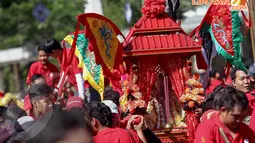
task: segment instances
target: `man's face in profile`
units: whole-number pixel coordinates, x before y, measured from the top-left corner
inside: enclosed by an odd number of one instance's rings
[[[249,77],[246,73],[241,70],[238,70],[236,73],[236,77],[234,81],[233,82],[233,86],[237,89],[243,92],[248,92],[250,88],[250,81]]]

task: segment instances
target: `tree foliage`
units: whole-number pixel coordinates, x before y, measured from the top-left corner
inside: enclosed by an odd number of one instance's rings
[[[104,15],[110,19],[121,29],[128,28],[132,26],[139,20],[142,15],[141,10],[142,5],[143,7],[143,2],[144,0],[102,0],[103,5],[103,9]],[[180,0],[180,6],[177,12],[177,16],[179,20],[180,19],[184,18],[183,15],[183,13],[191,9],[194,9],[195,7],[196,6],[192,5],[192,0]],[[125,14],[124,13],[125,9],[125,5],[126,1],[127,1],[130,3],[132,10],[133,16],[132,14],[132,19],[130,24],[128,24],[125,18]]]
[[[58,40],[62,40],[68,33],[75,30],[76,17],[75,16],[84,12],[84,0],[1,0],[0,15],[1,18],[0,23],[0,49],[4,49],[9,48],[21,46],[32,45],[36,45],[44,41],[50,37],[54,37]],[[32,15],[33,11],[39,3],[43,4],[49,9],[50,13],[45,21],[41,22]]]
[[[75,26],[76,20],[75,16],[84,12],[84,0],[0,0],[0,15],[1,19],[0,24],[0,38],[1,42],[0,45],[0,49],[5,49],[14,47],[32,45],[36,45],[44,41],[50,37],[54,37],[58,40],[62,40],[64,36],[71,32],[75,30]],[[135,22],[137,22],[142,15],[141,10],[142,5],[143,7],[143,0],[106,0],[102,0],[104,15],[109,18],[121,29],[132,27]],[[50,11],[50,13],[45,22],[41,22],[32,15],[34,8],[40,3],[44,4]],[[181,5],[177,12],[178,18],[182,18],[182,13],[195,7],[191,5],[191,0],[180,0]],[[127,1],[131,4],[132,12],[133,13],[131,23],[127,23],[124,12],[125,10],[125,5],[126,1]]]
[[[132,19],[130,24],[126,21],[125,16],[125,6],[126,0],[102,0],[103,8],[104,15],[110,19],[121,29],[127,28],[133,26],[134,23],[137,22],[142,15],[141,10],[140,12],[142,5],[143,5],[142,0],[128,0],[129,4],[130,3],[132,11]]]

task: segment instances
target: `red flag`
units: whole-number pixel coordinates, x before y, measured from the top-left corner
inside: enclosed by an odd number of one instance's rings
[[[74,56],[75,49],[76,47],[76,43],[79,31],[80,22],[78,21],[76,26],[76,30],[74,36],[74,40],[72,44],[71,49],[68,55],[67,54],[67,58],[63,58],[61,65],[61,73],[60,71],[61,77],[57,86],[58,91],[58,95],[60,95],[61,95],[63,90],[64,84],[66,82],[67,78],[67,74],[71,67]],[[59,99],[60,96],[58,96]]]
[[[192,33],[196,32],[196,36],[198,35],[199,31],[203,29],[204,24],[206,24],[210,25],[215,38],[224,50],[231,55],[234,55],[234,50],[233,43],[232,38],[233,40],[232,33],[232,22],[231,24],[232,14],[230,8],[232,6],[226,5],[211,5],[208,10],[201,23]]]
[[[240,43],[243,41],[243,36],[240,30],[241,24],[241,20],[238,14],[238,11],[232,10],[231,9],[231,5],[211,5],[198,28],[194,29],[196,30],[192,32],[193,36],[195,33],[197,38],[199,38],[199,37],[203,38],[203,34],[209,33],[207,34],[209,34],[213,44],[215,45],[217,53],[223,56],[226,61],[235,66],[243,70],[244,71],[246,71],[246,69],[242,62],[241,57]],[[246,19],[247,23],[248,27],[250,26],[250,22]],[[201,33],[201,35],[198,34]]]

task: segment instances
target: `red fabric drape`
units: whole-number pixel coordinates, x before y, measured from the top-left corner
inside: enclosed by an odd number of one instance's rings
[[[189,70],[187,62],[183,55],[179,54],[174,54],[172,55],[168,55],[167,57],[161,58],[165,60],[164,65],[165,71],[166,71],[169,77],[171,82],[172,88],[175,92],[178,98],[178,100],[183,93],[186,87],[185,83],[188,79],[190,76],[190,70]]]
[[[196,57],[197,67],[198,69],[202,69],[207,70],[208,67],[206,62],[202,54],[202,52],[198,53],[196,53]]]
[[[140,57],[138,64],[139,68],[139,86],[143,94],[144,100],[145,100],[147,104],[150,98],[151,90],[155,80],[155,70],[158,63],[158,57],[156,56],[142,56],[144,57]]]
[[[139,80],[139,85],[140,89],[143,94],[144,100],[148,103],[150,96],[152,87],[154,83],[155,79],[155,70],[158,64],[160,64],[160,65],[167,74],[169,77],[171,82],[172,88],[175,92],[178,98],[182,95],[186,87],[185,83],[191,76],[191,71],[189,67],[188,68],[188,63],[185,57],[187,56],[180,54],[171,54],[173,55],[143,56],[140,57],[136,60],[135,60],[139,70],[138,72]],[[130,69],[132,67],[127,66],[127,69]],[[130,59],[126,61],[132,62],[130,60]],[[130,75],[132,76],[132,69]]]
[[[195,137],[195,131],[199,123],[199,121],[194,112],[186,112],[186,123],[188,127],[187,130],[187,134],[189,139],[189,143],[193,143],[193,141]]]

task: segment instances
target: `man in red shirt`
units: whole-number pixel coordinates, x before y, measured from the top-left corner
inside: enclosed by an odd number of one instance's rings
[[[100,102],[92,102],[85,105],[86,106],[85,111],[85,118],[92,123],[93,132],[94,138],[93,136],[94,143],[120,143],[138,143],[142,142],[137,134],[132,130],[123,129],[119,128],[113,128],[112,125],[112,114],[110,108],[105,105],[104,103]],[[144,138],[143,136],[142,139]]]
[[[62,48],[59,42],[56,40],[52,38],[47,41],[44,43],[46,53],[47,53],[51,56],[57,59],[61,65],[61,69],[65,68],[64,67],[64,63],[66,63],[68,59],[68,57],[70,53],[71,48]],[[82,69],[78,68],[78,60],[74,55],[74,57],[72,60],[72,65],[68,65],[72,67],[71,68],[68,72],[67,74],[68,76],[68,82],[75,86],[77,86],[79,95],[83,100],[84,98],[84,81],[82,77]]]
[[[28,94],[27,94],[24,99],[24,104],[23,109],[27,114],[28,115],[32,114],[32,106],[31,101]],[[31,86],[35,84],[45,84],[45,80],[43,76],[39,74],[36,74],[32,76],[31,81]]]
[[[54,88],[55,86],[58,82],[59,78],[59,72],[56,66],[50,63],[48,59],[48,55],[45,51],[44,45],[39,45],[37,50],[38,52],[38,59],[40,60],[32,64],[29,70],[26,83],[30,85],[31,85],[31,79],[33,75],[38,74],[43,75],[45,80],[48,85]]]
[[[254,139],[255,134],[251,129],[251,128],[242,122],[245,117],[246,117],[248,110],[248,100],[244,93],[235,89],[231,87],[227,87],[220,91],[219,91],[216,97],[219,96],[219,99],[222,99],[216,101],[217,108],[219,109],[219,112],[216,117],[212,119],[206,120],[205,121],[200,123],[196,131],[195,139],[194,143],[254,143],[255,141],[255,137]]]
[[[51,111],[53,108],[53,104],[50,99],[53,94],[53,89],[47,85],[45,84],[34,84],[29,88],[29,92],[28,90],[30,100],[32,107],[31,112],[32,110],[32,115],[30,115],[36,119],[43,115],[49,111]]]
[[[248,75],[243,71],[235,67],[236,68],[232,68],[231,73],[232,84],[233,86],[234,87],[239,90],[245,93],[247,97],[249,102],[249,106],[248,115],[251,116],[252,112],[255,107],[255,98],[254,94],[255,95],[254,91],[250,91],[250,79]]]
[[[239,90],[245,93],[249,92],[250,90],[250,80],[248,75],[243,71],[235,67],[233,69],[232,67],[231,74],[231,78],[233,87],[234,87]]]

